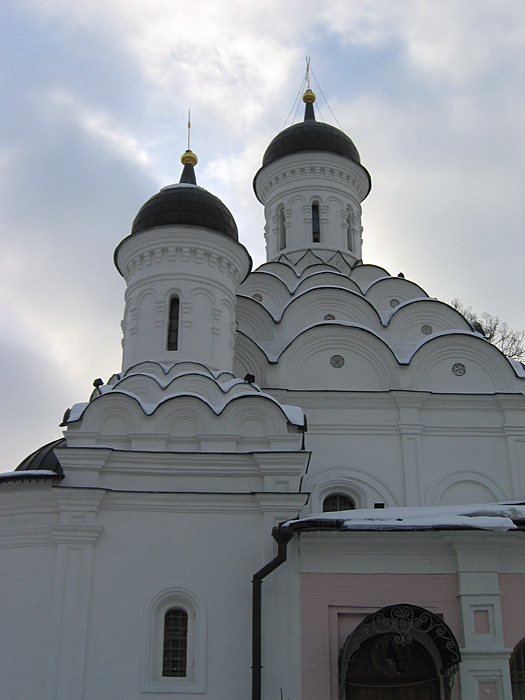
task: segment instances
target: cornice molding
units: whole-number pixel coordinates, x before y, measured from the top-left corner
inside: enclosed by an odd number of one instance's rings
[[[84,525],[58,524],[50,528],[53,538],[57,544],[95,544],[103,531],[104,527],[100,525]]]
[[[153,267],[164,264],[167,260],[171,262],[179,258],[185,263],[192,262],[199,265],[204,265],[208,268],[214,268],[233,279],[235,283],[240,283],[240,266],[233,265],[230,259],[222,255],[210,252],[202,247],[196,246],[179,246],[172,245],[159,248],[153,247],[149,250],[139,252],[128,261],[124,270],[125,279],[128,285],[132,283],[136,273],[141,271],[145,267]],[[152,270],[152,275],[157,282],[160,276]]]
[[[134,493],[113,491],[107,494],[104,504],[104,509],[108,510],[183,513],[242,513],[261,514],[261,510],[253,493],[207,493],[203,492],[151,493],[138,492]]]
[[[191,274],[195,274],[195,268],[203,266],[203,275],[208,275],[214,270],[213,277],[217,279],[221,274],[233,279],[234,285],[238,285],[249,270],[251,263],[251,258],[242,244],[226,236],[197,227],[171,226],[162,226],[142,234],[130,236],[121,243],[119,249],[119,265],[128,286],[133,283],[135,277],[140,273],[146,278],[153,276],[157,281],[161,275],[159,268],[164,267],[167,273],[172,275],[174,268],[178,268],[179,272],[189,266],[193,267]]]
[[[306,180],[316,179],[321,182],[315,184],[323,186],[332,190],[337,189],[345,190],[347,196],[355,195],[362,202],[369,190],[369,180],[366,171],[361,165],[336,154],[321,152],[295,153],[291,154],[284,159],[280,159],[270,164],[259,171],[256,177],[258,182],[257,187],[258,196],[264,202],[268,202],[268,197],[276,186],[290,183],[302,183]]]
[[[47,546],[53,546],[55,542],[49,526],[39,526],[17,527],[4,528],[0,530],[0,548],[11,548]]]

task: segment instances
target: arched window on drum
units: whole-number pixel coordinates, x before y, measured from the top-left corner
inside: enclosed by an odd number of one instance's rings
[[[179,338],[179,319],[180,301],[178,296],[174,295],[170,300],[169,307],[167,342],[167,351],[174,351],[178,350]]]
[[[286,225],[285,218],[284,207],[280,207],[278,215],[279,244],[279,250],[283,250],[286,246],[287,243],[286,238]]]
[[[320,243],[321,241],[320,211],[319,204],[318,202],[313,202],[311,207],[312,227],[312,243]]]
[[[351,209],[347,209],[346,227],[347,241],[347,246],[348,250],[353,251],[354,247],[353,238],[352,215]]]

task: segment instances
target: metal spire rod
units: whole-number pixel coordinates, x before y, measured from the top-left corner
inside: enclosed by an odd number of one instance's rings
[[[310,65],[311,57],[307,56],[306,57],[306,74],[307,88],[310,89],[310,77],[309,79]]]

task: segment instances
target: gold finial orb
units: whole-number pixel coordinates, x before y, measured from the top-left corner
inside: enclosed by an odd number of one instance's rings
[[[304,93],[302,98],[304,103],[314,103],[316,100],[316,96],[314,92],[309,88],[304,92]]]
[[[189,164],[194,166],[198,163],[198,159],[196,155],[189,149],[185,151],[181,157],[181,163],[184,165]]]

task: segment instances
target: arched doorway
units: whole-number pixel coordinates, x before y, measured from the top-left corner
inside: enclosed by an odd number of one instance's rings
[[[339,700],[449,700],[454,675],[458,668],[460,660],[459,648],[452,632],[440,618],[425,609],[406,604],[384,608],[368,616],[346,640],[340,655],[340,675]]]
[[[525,697],[525,638],[523,638],[513,651],[510,661],[510,670],[512,694],[513,700],[523,700]]]

